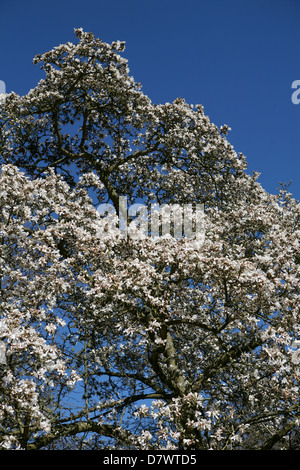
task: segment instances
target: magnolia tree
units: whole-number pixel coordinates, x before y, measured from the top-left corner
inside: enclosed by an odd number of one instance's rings
[[[1,319],[0,324],[0,447],[6,449],[289,449],[291,432],[296,437],[300,418],[298,349],[300,296],[299,281],[299,204],[283,185],[277,196],[267,193],[258,182],[258,174],[247,175],[245,156],[235,153],[226,136],[229,128],[212,124],[200,105],[190,106],[182,98],[163,105],[153,104],[130,75],[126,60],[122,56],[124,42],[108,44],[77,28],[77,44],[67,43],[34,58],[46,75],[27,95],[8,94],[0,110],[0,153],[1,157],[0,192]],[[166,207],[192,208],[189,214],[169,220],[169,233],[157,229],[155,238],[151,232],[152,211],[131,210],[137,202],[149,209],[153,203]],[[191,220],[196,204],[202,208],[201,230],[187,236],[186,223]],[[101,209],[104,203],[113,209],[110,217]],[[156,220],[166,220],[162,210]],[[178,236],[178,226],[183,226],[183,232]]]

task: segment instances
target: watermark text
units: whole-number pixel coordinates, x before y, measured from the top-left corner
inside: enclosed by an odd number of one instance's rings
[[[119,200],[118,215],[114,206],[108,203],[100,204],[97,208],[100,217],[104,219],[103,232],[115,233],[124,238],[128,237],[141,239],[148,238],[155,240],[161,237],[169,236],[175,239],[186,238],[192,240],[204,239],[205,228],[204,219],[204,204],[165,204],[161,205],[157,204],[152,204],[148,207],[140,202],[127,207],[127,196],[120,196]]]

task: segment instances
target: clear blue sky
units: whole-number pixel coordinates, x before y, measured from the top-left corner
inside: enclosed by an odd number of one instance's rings
[[[124,55],[129,61],[130,70],[135,79],[142,83],[144,92],[156,103],[170,102],[177,97],[184,97],[189,104],[203,104],[206,113],[216,125],[228,124],[232,129],[228,138],[237,151],[245,153],[249,166],[249,173],[255,170],[261,172],[260,182],[269,192],[276,193],[279,182],[293,181],[291,191],[296,198],[300,200],[300,106],[292,103],[292,82],[300,79],[300,0],[70,0],[0,0],[0,80],[5,80],[7,92],[14,91],[22,95],[35,86],[42,75],[40,69],[32,64],[33,57],[67,41],[75,41],[74,28],[79,27],[92,32],[104,41],[125,40],[127,45]]]

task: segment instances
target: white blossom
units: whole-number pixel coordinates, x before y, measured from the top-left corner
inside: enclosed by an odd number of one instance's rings
[[[35,58],[46,76],[24,97],[11,92],[5,99],[5,114],[0,114],[1,171],[0,176],[0,342],[6,361],[0,361],[0,448],[8,449],[68,448],[78,444],[79,448],[202,449],[287,448],[286,430],[299,427],[299,234],[299,204],[284,187],[277,196],[267,193],[258,182],[258,174],[248,175],[246,157],[236,153],[227,139],[228,126],[216,127],[205,114],[202,105],[189,106],[182,97],[166,104],[153,104],[130,75],[127,61],[121,55],[125,47],[123,42],[106,43],[77,28],[75,45],[69,42]],[[131,205],[141,201],[149,208],[152,204],[204,204],[205,233],[194,239],[173,236],[171,231],[151,238],[137,229],[133,212],[128,214],[129,231],[125,237],[119,227],[118,202],[120,196],[126,196]],[[109,201],[115,210],[108,220],[96,208]]]

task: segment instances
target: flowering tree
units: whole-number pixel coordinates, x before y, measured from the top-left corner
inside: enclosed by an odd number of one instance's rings
[[[77,44],[67,43],[35,58],[45,72],[45,78],[25,96],[7,95],[0,117],[0,150],[2,165],[0,177],[1,299],[0,339],[3,352],[0,367],[0,447],[8,449],[103,448],[126,449],[288,449],[290,432],[296,433],[300,420],[298,343],[300,294],[299,285],[299,204],[283,186],[277,196],[267,193],[257,181],[258,174],[247,175],[245,156],[236,153],[227,140],[228,126],[218,127],[211,123],[200,105],[190,106],[182,98],[163,105],[154,105],[130,75],[121,42],[107,44],[77,28]],[[203,204],[205,217],[205,239],[172,236],[142,237],[132,214],[128,213],[129,230],[125,237],[120,230],[120,196],[126,196],[130,205],[142,200],[144,204]],[[97,205],[109,202],[115,210],[117,230],[107,229],[107,218],[100,215]]]

